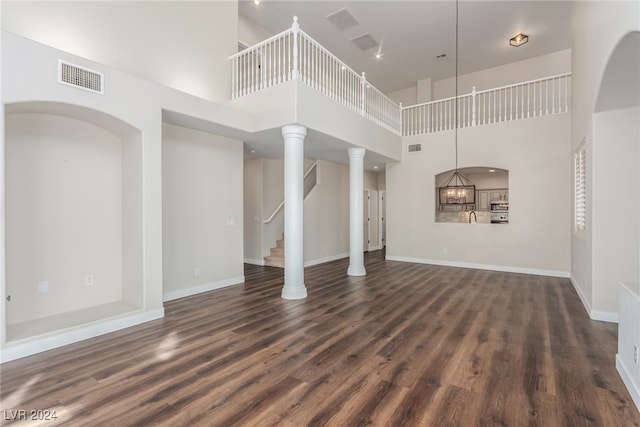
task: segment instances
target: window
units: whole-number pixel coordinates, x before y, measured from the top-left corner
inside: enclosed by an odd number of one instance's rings
[[[574,185],[575,197],[575,232],[580,235],[586,227],[586,156],[585,141],[583,140],[577,149],[574,155],[575,181]]]

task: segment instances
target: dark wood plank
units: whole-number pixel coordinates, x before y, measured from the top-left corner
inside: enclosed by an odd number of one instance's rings
[[[166,303],[166,318],[12,362],[0,365],[2,410],[53,409],[59,418],[45,425],[88,426],[134,425],[201,426],[366,426],[370,425],[435,426],[590,426],[640,426],[640,416],[616,372],[617,326],[589,320],[570,282],[566,279],[386,261],[380,251],[366,254],[367,277],[347,277],[347,259],[305,269],[309,298],[298,301],[281,300],[283,270],[269,267],[245,266],[246,283]]]

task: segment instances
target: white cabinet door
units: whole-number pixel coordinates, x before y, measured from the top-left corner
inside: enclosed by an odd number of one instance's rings
[[[479,190],[478,193],[477,198],[478,196],[477,205],[477,210],[482,211],[488,211],[490,208],[490,191],[486,190]]]

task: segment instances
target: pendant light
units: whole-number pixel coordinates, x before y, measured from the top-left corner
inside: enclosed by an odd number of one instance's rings
[[[455,97],[454,104],[455,110],[454,121],[455,127],[454,131],[455,151],[455,170],[449,178],[445,181],[444,186],[439,187],[439,198],[440,204],[452,204],[456,205],[475,204],[475,185],[465,176],[458,170],[458,119],[459,114],[458,105],[458,43],[459,29],[458,31],[459,11],[459,2],[456,0],[456,23],[455,46]]]

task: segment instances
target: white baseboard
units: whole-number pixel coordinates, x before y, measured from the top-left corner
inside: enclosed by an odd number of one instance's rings
[[[616,368],[628,391],[631,396],[636,407],[640,412],[640,391],[637,384],[633,381],[633,377],[632,377],[621,359],[617,353],[616,356]]]
[[[40,337],[34,337],[7,344],[5,348],[0,351],[0,363],[6,362],[88,339],[160,318],[164,317],[164,308],[158,308],[160,309],[150,310],[122,316],[104,321],[98,321],[91,324],[72,328],[61,332],[49,333]]]
[[[344,253],[318,259],[306,261],[304,263],[304,267],[307,267],[325,263],[328,262],[349,257],[349,253],[347,252],[348,253]]]
[[[253,265],[264,266],[264,259],[258,260],[245,258],[244,261],[244,263]]]
[[[612,323],[619,323],[619,314],[615,312],[610,312],[592,309],[592,308],[588,300],[584,294],[583,290],[574,279],[573,277],[570,277],[571,282],[583,305],[589,317],[593,320],[602,321]]]
[[[393,256],[387,255],[385,259],[387,260],[426,264],[476,269],[496,271],[537,275],[566,278],[570,277],[569,272],[551,270],[537,269],[519,267],[482,264],[460,262],[452,261],[427,259]]]
[[[593,320],[601,321],[605,322],[614,323],[619,323],[619,314],[615,312],[602,311],[596,310],[591,310],[590,317]]]
[[[221,281],[200,285],[192,287],[164,293],[163,300],[165,302],[194,295],[201,293],[234,285],[244,283],[244,276],[238,276]]]

